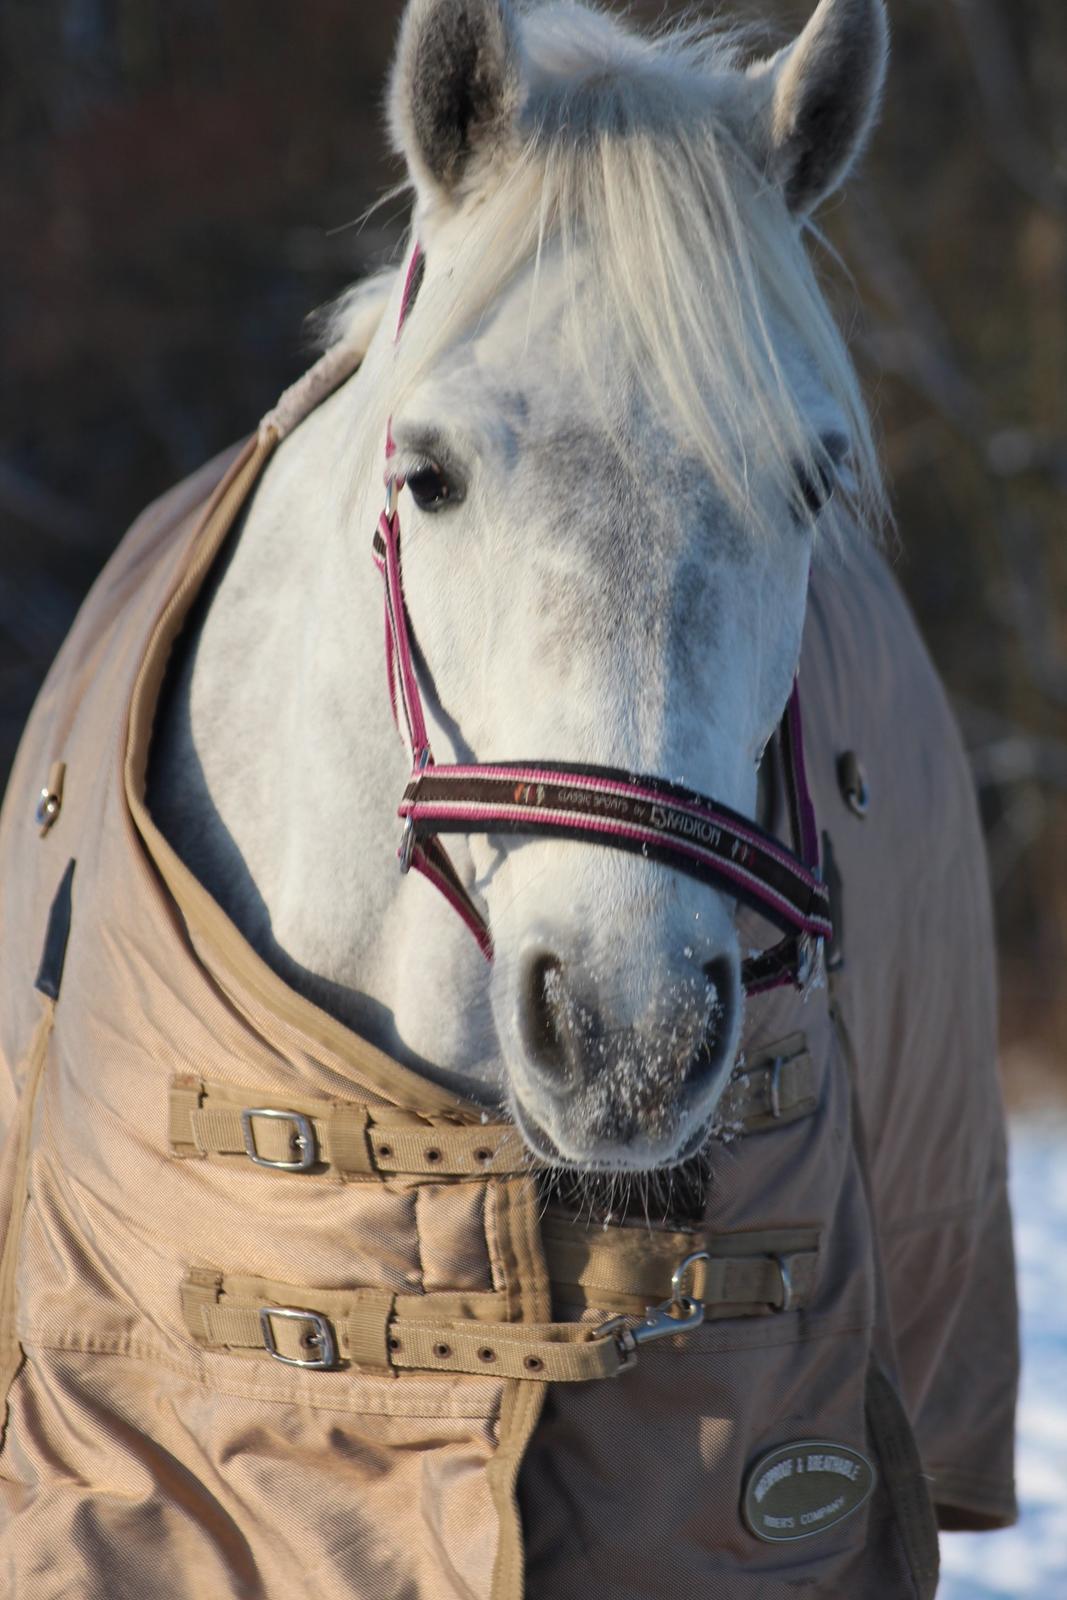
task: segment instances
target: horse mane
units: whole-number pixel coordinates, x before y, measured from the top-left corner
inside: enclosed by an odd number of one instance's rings
[[[388,267],[373,273],[349,287],[337,298],[312,314],[309,321],[312,338],[323,350],[342,347],[351,350],[355,362],[362,361],[377,330],[391,295],[398,272],[397,267]]]
[[[430,243],[426,283],[397,349],[393,398],[423,375],[453,340],[472,326],[517,272],[533,262],[533,295],[544,255],[558,249],[565,285],[565,328],[593,403],[611,426],[611,396],[635,381],[685,453],[699,460],[748,530],[758,535],[765,517],[748,483],[756,465],[791,485],[800,466],[811,476],[824,458],[812,411],[813,396],[828,396],[852,438],[850,466],[819,536],[837,542],[861,529],[875,536],[887,518],[887,502],[871,425],[852,361],[817,281],[800,224],[744,146],[754,84],[743,68],[752,51],[752,30],[689,22],[643,36],[618,19],[563,0],[553,0],[522,14],[522,44],[529,88],[514,154],[494,164],[464,201],[465,239],[450,273],[434,278]],[[396,277],[394,271],[350,292],[331,321],[334,338],[366,338]],[[593,246],[596,297],[621,343],[626,369],[606,386],[595,321],[581,311],[590,288],[587,243]],[[805,353],[801,362],[780,359],[784,340]]]

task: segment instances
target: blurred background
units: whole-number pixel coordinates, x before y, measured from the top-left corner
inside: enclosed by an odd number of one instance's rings
[[[139,508],[251,425],[310,359],[305,316],[366,270],[393,258],[403,225],[404,202],[392,201],[355,226],[372,199],[400,176],[381,135],[382,84],[401,4],[384,0],[0,0],[0,317],[0,779],[6,771],[37,686],[93,577]],[[971,754],[987,829],[1000,931],[1005,1073],[1012,1102],[1035,1104],[1067,1076],[1067,620],[1067,8],[1058,0],[891,0],[895,55],[884,120],[861,178],[822,220],[853,275],[832,274],[883,437],[902,539],[896,566],[954,699]],[[809,12],[804,0],[748,1],[784,38]],[[638,4],[633,10],[653,20],[672,8]]]

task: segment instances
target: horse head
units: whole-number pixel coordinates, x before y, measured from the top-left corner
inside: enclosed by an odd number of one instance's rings
[[[434,753],[456,762],[588,763],[658,776],[753,816],[760,759],[788,701],[798,662],[813,548],[870,512],[880,493],[871,437],[852,369],[808,262],[802,233],[814,208],[843,179],[871,127],[884,74],[887,29],[881,0],[824,0],[797,41],[768,59],[748,60],[738,36],[701,32],[644,40],[599,13],[552,3],[519,15],[505,0],[412,0],[404,19],[389,99],[391,125],[414,186],[419,292],[378,336],[377,360],[404,531],[403,582]],[[646,1169],[681,1159],[700,1143],[737,1051],[744,1004],[734,898],[654,861],[581,842],[488,833],[458,846],[459,870],[491,931],[495,955],[488,990],[511,1108],[530,1146],[544,1158],[590,1167]],[[420,950],[420,971],[453,959],[445,944]]]

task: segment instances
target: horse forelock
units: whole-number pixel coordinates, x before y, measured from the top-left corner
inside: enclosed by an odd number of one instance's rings
[[[622,440],[623,428],[611,402],[634,379],[683,452],[698,460],[737,518],[755,536],[766,529],[766,513],[751,485],[760,467],[786,484],[799,468],[818,471],[821,416],[848,434],[852,458],[832,515],[821,519],[820,537],[832,540],[879,529],[887,517],[885,496],[871,425],[852,363],[808,258],[803,232],[745,144],[754,88],[743,67],[751,32],[686,24],[646,38],[611,17],[571,4],[547,4],[521,20],[527,89],[517,148],[507,164],[492,165],[447,231],[448,271],[435,273],[435,238],[443,237],[440,217],[415,217],[428,253],[427,281],[398,345],[383,403],[392,408],[434,368],[532,262],[525,278],[534,301],[547,255],[557,255],[564,285],[564,322],[577,380],[584,382],[590,410]],[[333,322],[335,337],[366,339],[380,290],[356,296]],[[588,315],[591,281],[601,315]],[[616,366],[615,382],[605,382],[607,360]],[[603,328],[611,328],[611,349],[605,354]]]

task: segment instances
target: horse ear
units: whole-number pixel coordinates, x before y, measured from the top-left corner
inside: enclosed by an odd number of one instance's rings
[[[774,57],[750,69],[750,75],[768,89],[762,112],[762,155],[772,176],[783,189],[789,208],[797,215],[808,214],[843,181],[863,149],[876,120],[888,61],[888,27],[884,0],[822,0],[800,37]]]
[[[448,198],[479,169],[514,143],[523,88],[517,26],[509,0],[409,0],[402,22],[389,90],[389,125],[395,149],[404,156],[417,189]]]

